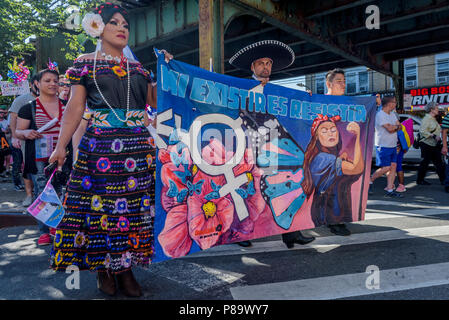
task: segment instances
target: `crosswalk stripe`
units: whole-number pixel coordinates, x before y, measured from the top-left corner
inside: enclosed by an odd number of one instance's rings
[[[214,256],[237,255],[241,255],[293,250],[315,249],[321,252],[325,252],[346,245],[354,245],[405,239],[411,239],[419,237],[426,238],[449,235],[449,224],[442,226],[437,226],[406,229],[400,229],[396,228],[392,230],[373,232],[357,233],[347,237],[337,236],[319,237],[311,243],[306,245],[297,245],[292,249],[287,249],[281,240],[275,241],[271,241],[253,242],[253,246],[248,248],[242,248],[235,244],[219,246],[215,247],[180,258],[183,259]]]
[[[164,277],[171,280],[184,285],[198,292],[201,292],[225,284],[230,284],[235,282],[244,277],[245,275],[241,273],[204,266],[196,263],[192,263],[178,259],[170,261],[170,267],[162,263],[160,265],[159,263],[151,265],[147,271],[155,275]]]
[[[436,286],[449,284],[449,263],[441,263],[437,264],[423,265],[418,266],[384,270],[380,270],[378,275],[366,272],[308,279],[257,285],[231,287],[231,295],[236,300],[323,300],[344,298],[384,293]]]
[[[423,209],[431,207],[436,205],[438,204],[432,203],[417,203],[393,201],[377,200],[369,200],[367,201],[367,205],[368,209],[371,206],[376,205],[380,205],[398,207],[402,207],[400,208],[407,207],[421,208]],[[449,206],[442,206],[438,205],[439,210],[440,209],[449,209]]]
[[[380,209],[367,209],[365,216],[365,220],[388,219],[392,218],[411,217],[423,217],[437,215],[449,214],[449,209],[440,209],[431,208],[427,209],[424,209],[405,211],[379,210]]]

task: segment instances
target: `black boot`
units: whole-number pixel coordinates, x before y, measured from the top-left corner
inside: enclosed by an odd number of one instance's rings
[[[112,275],[106,272],[97,272],[97,286],[100,291],[110,296],[114,296],[116,293],[116,288],[115,277]]]
[[[315,240],[315,237],[311,236],[312,237],[305,237],[299,230],[296,238],[294,242],[298,244],[304,245],[309,243]]]
[[[131,270],[129,270],[124,272],[117,274],[117,278],[118,286],[121,292],[125,295],[129,297],[134,297],[136,298],[142,296],[142,292],[140,286],[134,277],[134,276]]]
[[[304,237],[300,231],[296,231],[294,232],[293,232],[282,234],[282,239],[283,241],[289,249],[293,248],[295,243],[303,245],[307,244],[315,240],[315,237]]]
[[[351,235],[351,233],[349,229],[347,228],[345,224],[336,224],[334,225],[328,225],[328,228],[329,226],[331,232],[337,235],[342,236],[347,236]]]
[[[251,247],[252,245],[253,244],[249,241],[240,241],[242,242],[237,242],[237,244],[243,247]]]

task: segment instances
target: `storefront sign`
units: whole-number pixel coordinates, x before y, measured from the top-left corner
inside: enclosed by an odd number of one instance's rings
[[[435,102],[443,106],[449,106],[449,85],[443,86],[438,86],[406,90],[404,97],[411,94],[411,103],[410,107],[406,105],[405,106],[406,111],[408,107],[412,110],[420,110],[424,108],[427,103],[431,102]]]

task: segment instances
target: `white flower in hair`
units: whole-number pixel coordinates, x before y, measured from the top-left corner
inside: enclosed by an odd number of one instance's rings
[[[99,14],[91,13],[87,13],[83,19],[82,24],[82,26],[85,32],[90,36],[95,38],[100,36],[103,32],[105,25],[102,18]]]

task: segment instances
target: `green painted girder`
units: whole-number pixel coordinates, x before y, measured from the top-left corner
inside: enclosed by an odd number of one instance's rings
[[[198,30],[198,13],[199,11],[198,0],[159,0],[154,2],[149,6],[140,8],[130,11],[130,34],[129,45],[134,50],[140,50],[149,48],[161,41],[181,36],[183,33],[187,33]],[[223,22],[225,29],[231,20],[237,16],[251,13],[238,7],[231,3],[224,1],[223,8]],[[199,44],[192,44],[192,48],[197,45]]]
[[[359,49],[352,47],[345,36],[338,37],[338,42],[330,38],[327,34],[323,34],[322,30],[331,27],[316,24],[302,15],[301,3],[296,1],[280,2],[257,0],[227,0],[244,10],[251,11],[262,19],[264,19],[269,23],[289,33],[305,40],[310,43],[342,57],[359,65],[365,65],[371,69],[396,78],[398,76],[392,72],[391,65],[383,61],[379,61],[379,57],[374,57],[364,48]]]

